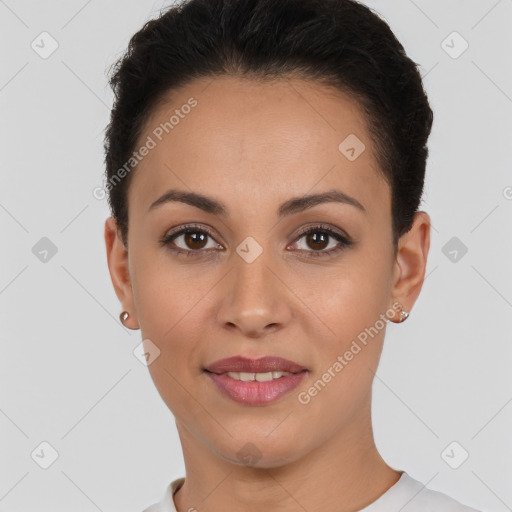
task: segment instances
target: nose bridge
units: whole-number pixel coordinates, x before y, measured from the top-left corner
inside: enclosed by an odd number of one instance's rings
[[[250,256],[255,251],[255,247],[251,247],[251,242],[246,242],[237,247],[237,257],[235,273],[234,274],[236,291],[242,291],[244,297],[250,298],[252,296],[261,296],[265,290],[269,291],[269,287],[271,287],[270,280],[275,278],[268,267],[272,265],[272,257],[270,249],[266,248],[259,254]],[[246,260],[246,256],[250,258]]]
[[[270,306],[270,302],[275,293],[273,280],[276,280],[273,274],[269,269],[272,265],[273,256],[268,245],[264,247],[253,239],[242,242],[237,248],[237,254],[235,258],[235,262],[236,268],[234,274],[233,293],[239,304],[245,304],[249,310],[252,307],[262,308]]]
[[[277,267],[274,254],[269,246],[257,243],[254,239],[247,238],[237,248],[233,255],[234,269],[228,284],[229,288],[221,309],[219,320],[225,324],[234,325],[248,335],[255,335],[262,334],[264,329],[276,328],[287,322],[290,315],[289,308],[282,285],[275,275]]]

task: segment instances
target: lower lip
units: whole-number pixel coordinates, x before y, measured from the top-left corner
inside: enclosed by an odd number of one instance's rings
[[[215,384],[220,391],[230,398],[237,402],[252,405],[263,405],[275,401],[298,386],[305,377],[307,370],[298,373],[263,382],[253,381],[242,381],[231,378],[225,374],[221,375],[209,372],[205,372],[208,376]]]

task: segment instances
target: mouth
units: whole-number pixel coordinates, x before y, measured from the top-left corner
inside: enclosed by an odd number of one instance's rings
[[[251,382],[255,381],[260,382],[266,382],[277,379],[281,378],[284,376],[296,375],[294,373],[282,371],[270,371],[268,372],[235,372],[215,373],[215,375],[224,375],[229,377],[235,380],[246,382]]]
[[[308,373],[308,369],[297,363],[278,357],[265,357],[255,360],[245,358],[240,356],[220,360],[203,369],[206,374],[222,394],[239,403],[250,405],[263,405],[277,400],[298,386]]]

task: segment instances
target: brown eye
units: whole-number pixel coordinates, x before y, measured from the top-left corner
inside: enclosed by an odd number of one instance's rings
[[[329,256],[337,253],[346,247],[353,245],[353,242],[341,234],[336,232],[329,228],[320,226],[314,226],[304,231],[303,231],[295,243],[299,251],[307,252],[311,256],[315,257],[320,256]],[[303,246],[299,243],[304,238],[304,242]]]
[[[170,249],[179,253],[194,256],[203,253],[211,253],[210,249],[215,249],[221,247],[218,243],[215,242],[211,233],[205,229],[192,226],[186,226],[181,229],[170,233],[163,238],[160,243],[165,246],[169,246]]]
[[[194,249],[200,249],[204,248],[206,239],[209,235],[202,232],[188,232],[183,235],[183,239],[187,248]]]
[[[316,250],[321,250],[325,249],[328,245],[329,236],[324,233],[319,234],[319,232],[314,232],[306,234],[306,242],[308,246]]]

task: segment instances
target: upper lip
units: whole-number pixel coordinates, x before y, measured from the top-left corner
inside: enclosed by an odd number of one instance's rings
[[[298,363],[280,357],[266,356],[255,360],[240,356],[235,356],[228,358],[219,360],[208,366],[205,369],[210,372],[220,374],[230,372],[244,372],[253,373],[277,371],[283,371],[293,373],[297,373],[308,369]]]

